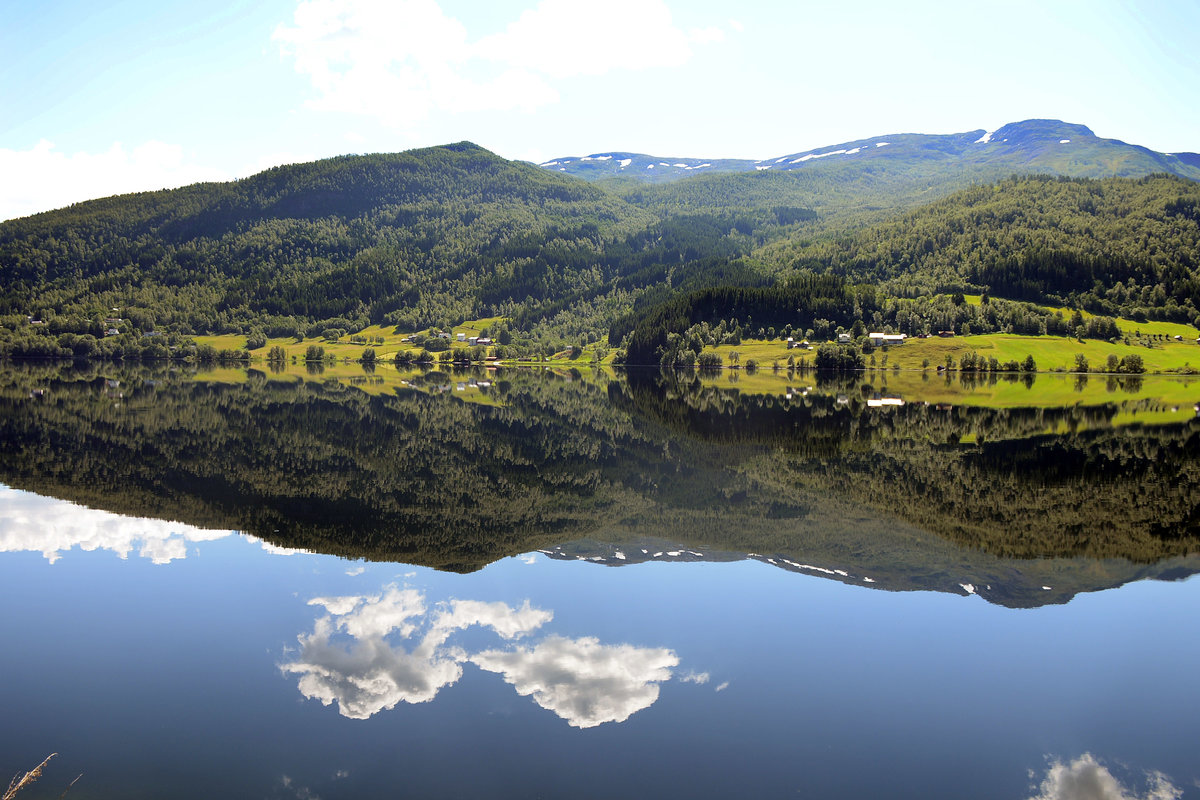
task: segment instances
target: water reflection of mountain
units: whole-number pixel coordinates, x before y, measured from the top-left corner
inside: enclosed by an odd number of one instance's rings
[[[131,516],[178,519],[200,527],[245,530],[280,546],[468,571],[505,556],[585,538],[613,544],[653,536],[705,552],[746,553],[870,577],[879,589],[992,587],[990,599],[1013,606],[1065,601],[1075,593],[1142,577],[1191,575],[1199,536],[1200,442],[1196,425],[1105,428],[1113,409],[942,409],[917,403],[875,410],[857,385],[785,396],[752,396],[667,378],[606,382],[511,370],[490,381],[485,402],[461,402],[452,387],[470,378],[430,372],[417,381],[360,391],[334,381],[318,382],[252,372],[241,382],[208,382],[177,372],[106,367],[21,367],[0,373],[0,482]]]
[[[946,407],[913,403],[876,412],[866,407],[871,386],[842,381],[790,399],[773,396],[749,396],[661,378],[613,386],[613,398],[681,433],[713,441],[764,445],[779,457],[766,472],[785,472],[801,483],[844,494],[870,506],[885,507],[944,536],[1003,555],[1038,557],[1053,555],[1116,555],[1147,560],[1187,551],[1200,535],[1200,424],[1112,427],[1118,406],[1027,408]],[[1108,540],[1098,528],[1113,532]]]

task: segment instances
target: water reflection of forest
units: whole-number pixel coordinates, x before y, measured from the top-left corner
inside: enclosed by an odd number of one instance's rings
[[[468,570],[501,557],[586,537],[654,536],[725,551],[792,554],[878,550],[894,562],[921,555],[897,555],[898,530],[913,541],[925,536],[995,558],[1116,558],[1144,564],[1196,552],[1200,534],[1200,426],[1196,424],[1110,426],[1122,409],[1115,404],[1053,408],[991,408],[912,403],[880,409],[869,404],[878,387],[857,378],[832,383],[816,379],[786,394],[748,394],[703,384],[698,378],[655,373],[610,379],[527,371],[413,374],[401,384],[362,372],[351,381],[290,379],[252,371],[235,382],[142,367],[23,365],[0,372],[0,482],[129,515],[180,519],[199,526],[245,530],[282,546]]]

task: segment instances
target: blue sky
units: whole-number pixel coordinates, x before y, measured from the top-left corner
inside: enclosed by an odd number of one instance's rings
[[[614,149],[670,156],[763,158],[870,136],[902,132],[945,133],[995,127],[1024,118],[1051,117],[1089,125],[1098,134],[1165,151],[1200,151],[1200,2],[1020,2],[991,3],[861,2],[856,4],[629,0],[296,0],[110,3],[0,0],[0,220],[115,193],[242,177],[276,164],[355,152],[395,151],[461,140],[472,140],[506,157],[538,160]]]

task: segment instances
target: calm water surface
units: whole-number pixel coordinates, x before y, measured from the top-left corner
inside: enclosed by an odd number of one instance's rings
[[[30,797],[55,796],[82,772],[69,797],[1080,797],[1200,797],[1200,658],[1195,429],[1169,397],[1133,411],[1173,417],[1157,425],[1124,425],[1129,407],[1021,410],[906,407],[880,413],[859,386],[734,398],[670,381],[641,386],[542,376],[454,376],[406,385],[195,381],[195,376],[73,373],[56,370],[3,375],[0,615],[0,768],[13,774],[59,752]],[[1088,512],[1055,507],[1021,525],[1028,503],[1076,497],[1088,490],[1097,504],[1126,503],[1110,530],[1086,537],[1056,522]],[[1056,463],[1015,484],[1013,465],[1043,463],[1053,454]],[[980,511],[957,517],[953,507],[969,495]],[[925,476],[938,463],[955,488]],[[921,498],[909,508],[896,485]]]

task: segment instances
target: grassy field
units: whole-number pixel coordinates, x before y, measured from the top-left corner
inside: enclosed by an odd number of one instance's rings
[[[1119,359],[1131,354],[1141,355],[1147,373],[1187,372],[1192,369],[1200,370],[1200,346],[1196,342],[1196,329],[1186,325],[1162,322],[1139,323],[1121,318],[1118,322],[1131,344],[1085,340],[1081,342],[1069,337],[996,334],[908,340],[905,344],[875,351],[876,365],[898,366],[905,370],[922,369],[927,360],[930,368],[944,364],[948,355],[958,364],[963,355],[974,352],[985,358],[994,357],[1001,362],[1020,361],[1032,355],[1040,372],[1073,371],[1076,353],[1084,355],[1092,371],[1103,370],[1110,353]],[[292,363],[302,363],[310,345],[321,345],[330,361],[358,361],[365,347],[373,347],[378,362],[392,361],[397,352],[421,349],[401,340],[415,334],[389,326],[375,325],[333,341],[318,339],[270,339],[264,347],[251,351],[251,360],[262,361],[273,346],[281,346]],[[731,365],[730,352],[738,352],[742,366],[752,359],[767,370],[777,361],[784,367],[789,355],[812,364],[816,349],[788,351],[783,341],[746,340],[741,345],[709,347],[705,351],[719,353],[727,366]],[[195,336],[196,344],[208,344],[219,350],[244,351],[248,337],[240,335]],[[453,329],[454,335],[474,336],[503,320],[500,316],[466,321]],[[566,351],[547,359],[527,359],[520,363],[548,363],[584,367],[591,363],[591,351],[574,358]],[[451,341],[452,350],[468,348],[466,342]],[[968,294],[966,302],[978,304],[981,296]],[[1136,337],[1166,336],[1166,342]],[[601,363],[612,362],[612,350]],[[1183,337],[1183,342],[1169,338],[1177,334]],[[352,336],[366,341],[351,342]],[[1068,316],[1073,311],[1061,309]]]
[[[1184,422],[1196,416],[1195,405],[1200,399],[1200,376],[1126,376],[1039,374],[1028,384],[1017,376],[996,376],[997,380],[964,381],[956,373],[946,374],[875,369],[857,373],[847,379],[851,386],[845,394],[878,394],[902,398],[907,403],[994,408],[1053,408],[1118,404],[1121,408],[1113,419],[1114,424],[1160,424]],[[698,373],[702,385],[737,390],[740,394],[794,396],[814,391],[816,381],[813,373],[761,370],[751,372],[740,370],[706,371]]]
[[[1002,363],[1033,357],[1040,372],[1073,371],[1076,353],[1088,359],[1090,371],[1103,371],[1110,353],[1119,359],[1131,354],[1140,355],[1147,373],[1187,372],[1190,368],[1200,371],[1200,346],[1189,340],[1182,342],[1170,341],[1139,344],[1109,343],[1097,340],[1077,340],[1073,338],[1052,336],[1021,336],[1009,334],[986,334],[945,338],[909,339],[903,344],[877,349],[874,354],[876,366],[891,368],[898,365],[902,370],[922,370],[927,360],[930,370],[945,364],[948,355],[958,364],[964,355],[974,352],[985,358],[994,357]],[[761,369],[770,369],[775,361],[785,366],[789,354],[798,362],[803,357],[810,365],[815,358],[816,350],[787,350],[785,342],[746,340],[740,345],[723,345],[704,349],[719,354],[728,367],[731,363],[730,353],[738,352],[742,366],[753,358]]]
[[[1130,318],[1116,317],[1116,322],[1123,334],[1130,336],[1138,336],[1163,335],[1169,337],[1178,335],[1194,343],[1200,332],[1196,327],[1187,324],[1155,321],[1139,322]],[[1075,309],[1063,307],[1056,307],[1038,306],[1052,313],[1059,312],[1064,318],[1068,319],[1075,313]],[[981,295],[964,295],[967,305],[981,305]],[[1087,311],[1080,310],[1081,317],[1085,320],[1098,316]]]
[[[419,350],[422,349],[402,340],[417,333],[429,334],[429,330],[418,332],[403,331],[391,325],[375,325],[332,341],[319,338],[297,340],[293,337],[268,339],[266,345],[251,352],[251,359],[264,360],[273,346],[283,347],[290,361],[302,361],[309,346],[316,345],[323,347],[328,359],[356,361],[361,358],[362,351],[369,347],[375,349],[377,360],[392,360],[396,353],[403,350]],[[247,343],[246,335],[194,336],[197,345],[208,344],[219,350],[244,350]],[[453,334],[464,333],[467,337],[477,336],[479,332],[504,319],[500,317],[466,321],[453,329]],[[468,344],[454,340],[451,344],[452,348],[466,348]],[[351,342],[352,337],[366,339],[361,342]]]
[[[418,333],[428,336],[431,330],[408,332],[389,325],[374,325],[332,341],[320,338],[296,339],[291,337],[269,339],[264,347],[250,351],[251,361],[264,361],[273,346],[283,347],[289,362],[302,364],[309,345],[323,346],[328,361],[358,361],[366,347],[374,348],[377,362],[391,362],[397,353],[403,351],[418,352],[423,348],[402,340]],[[503,316],[466,321],[452,329],[451,350],[468,349],[468,343],[456,341],[459,332],[467,338],[475,336],[499,322],[504,321]],[[243,335],[193,336],[197,345],[210,345],[219,350],[245,351],[248,336]],[[563,351],[547,359],[535,358],[521,359],[519,363],[551,363],[583,367],[591,363],[591,351],[576,357],[569,351]],[[604,362],[612,362],[611,349]],[[366,340],[352,343],[352,337]]]
[[[964,379],[957,373],[938,373],[933,370],[901,371],[870,369],[847,376],[843,393],[858,400],[876,394],[903,398],[905,403],[996,408],[1052,408],[1117,404],[1120,408],[1112,421],[1113,425],[1182,423],[1195,417],[1194,407],[1200,399],[1200,376],[1123,376],[1052,374],[984,376],[981,380]],[[470,375],[447,374],[443,381],[430,383],[419,369],[398,369],[389,361],[368,372],[360,364],[337,362],[310,371],[305,365],[285,365],[281,370],[253,368],[269,381],[337,383],[372,395],[383,396],[411,391],[444,395],[466,403],[495,406],[503,404],[493,386],[506,369],[546,370],[585,381],[604,381],[611,375],[603,370],[580,369],[576,374],[558,365],[477,370]],[[815,391],[816,377],[811,373],[767,369],[706,370],[695,373],[703,386],[734,390],[745,395],[797,396]],[[250,378],[245,367],[218,367],[199,371],[190,379],[201,382],[244,383]]]
[[[320,383],[334,382],[376,396],[385,396],[407,391],[417,391],[429,394],[449,394],[464,402],[496,406],[502,404],[489,385],[494,382],[494,377],[488,377],[494,370],[463,376],[450,374],[446,383],[434,384],[416,378],[427,374],[419,369],[398,369],[393,362],[378,363],[373,370],[366,370],[359,362],[325,362],[310,370],[306,364],[284,364],[281,369],[265,369],[260,365],[251,368],[272,382],[298,383],[306,381]],[[249,381],[250,370],[243,366],[219,366],[202,369],[188,377],[194,382],[233,384]]]
[[[1148,343],[1144,345],[1117,343],[1052,336],[1021,336],[1009,334],[984,334],[986,335],[908,340],[905,344],[875,351],[876,364],[882,365],[883,356],[888,355],[888,366],[899,364],[902,369],[920,369],[927,358],[931,367],[944,364],[948,355],[958,363],[964,355],[974,352],[985,358],[994,357],[1001,362],[1020,361],[1032,355],[1039,371],[1073,371],[1077,353],[1088,359],[1090,371],[1103,371],[1109,355],[1115,355],[1119,359],[1129,355],[1140,355],[1147,373],[1177,372],[1200,367],[1200,347],[1193,341],[1178,342],[1174,341]]]

